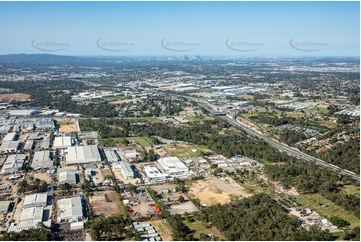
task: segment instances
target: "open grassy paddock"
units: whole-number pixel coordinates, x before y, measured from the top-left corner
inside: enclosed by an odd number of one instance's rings
[[[145,137],[129,137],[125,138],[128,139],[130,141],[134,141],[138,143],[140,145],[144,147],[150,146],[154,145],[152,141],[149,138]]]
[[[194,235],[198,240],[201,233],[206,234],[213,234],[213,235],[222,239],[225,240],[225,238],[221,232],[215,227],[208,228],[204,226],[202,222],[200,221],[195,221],[191,223],[187,221],[185,221],[185,223],[191,230],[195,230],[196,231]]]

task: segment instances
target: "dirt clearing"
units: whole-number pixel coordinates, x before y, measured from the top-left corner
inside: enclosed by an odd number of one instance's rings
[[[62,132],[78,132],[80,131],[79,126],[77,120],[78,119],[70,118],[63,118],[61,119],[55,119],[56,121],[59,125],[60,126],[59,131]]]
[[[6,102],[15,101],[24,102],[32,100],[30,97],[31,97],[31,95],[22,93],[13,93],[11,94],[0,94],[0,102]]]
[[[192,184],[190,190],[190,194],[200,200],[202,205],[206,206],[210,206],[219,203],[223,205],[231,201],[231,195],[243,197],[248,197],[252,194],[247,193],[244,188],[235,182],[231,182],[228,180],[223,178],[222,180],[216,177],[212,176],[205,180],[201,180],[196,182]]]
[[[112,191],[109,191],[105,192],[97,193],[97,195],[92,196],[89,198],[90,206],[91,206],[94,213],[100,213],[104,214],[105,217],[108,217],[112,215],[121,213],[121,208],[119,202],[118,196],[117,196],[116,192]],[[107,201],[106,199],[107,196]]]

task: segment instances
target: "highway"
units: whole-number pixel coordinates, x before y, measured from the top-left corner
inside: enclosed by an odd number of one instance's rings
[[[326,162],[317,158],[307,154],[295,148],[289,146],[274,139],[268,137],[250,128],[239,122],[239,121],[228,116],[220,116],[220,118],[226,120],[229,124],[233,126],[241,129],[247,133],[265,141],[269,145],[281,151],[285,152],[291,156],[304,160],[313,162],[319,166],[324,167],[337,172],[343,175],[351,177],[351,178],[360,181],[360,176],[355,173]],[[202,107],[208,111],[214,116],[217,112],[213,108],[203,102],[200,101],[195,98],[187,96],[182,96],[197,102],[200,107]]]

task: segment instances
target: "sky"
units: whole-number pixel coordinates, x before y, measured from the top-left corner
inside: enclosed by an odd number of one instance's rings
[[[46,53],[64,55],[89,55],[112,56],[148,55],[218,55],[253,56],[360,56],[360,2],[0,2],[0,54],[35,53]]]

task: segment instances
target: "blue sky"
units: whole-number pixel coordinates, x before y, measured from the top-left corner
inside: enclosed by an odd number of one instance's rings
[[[67,55],[187,55],[198,54],[202,55],[279,56],[317,55],[324,56],[359,56],[360,49],[359,2],[0,2],[0,54],[23,53],[49,53]]]

